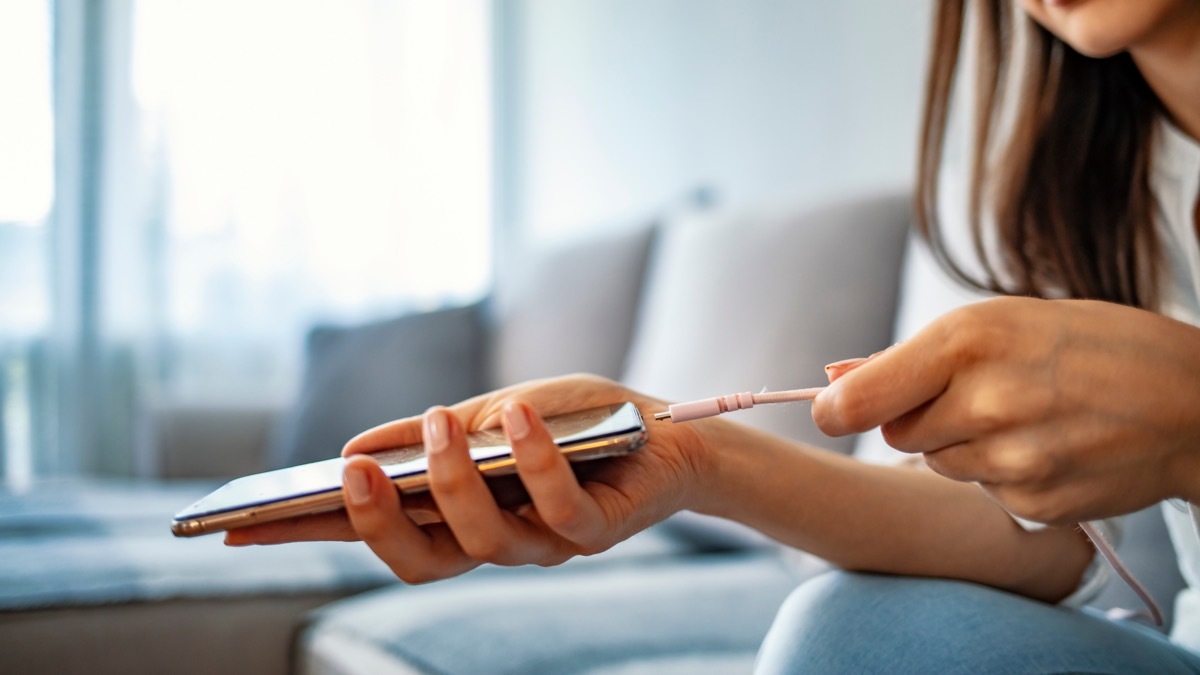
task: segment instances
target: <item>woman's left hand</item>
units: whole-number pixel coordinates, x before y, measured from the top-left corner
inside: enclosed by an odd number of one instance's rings
[[[1013,515],[1039,522],[1061,524],[1128,513],[1167,498],[1178,497],[1200,504],[1200,329],[1150,312],[1103,302],[1001,298],[960,308],[938,319],[915,337],[867,360],[830,370],[834,382],[814,402],[813,415],[819,427],[831,436],[859,432],[881,425],[888,444],[904,452],[923,453],[930,468],[954,480],[978,483]]]
[[[654,426],[641,450],[622,457],[580,465],[578,477],[541,417],[626,401],[633,402],[645,414],[665,408],[663,403],[596,376],[575,375],[524,383],[476,397],[453,406],[431,408],[425,415],[393,421],[366,431],[350,441],[342,451],[347,460],[343,479],[347,509],[265,523],[227,532],[226,541],[230,545],[273,544],[297,541],[362,539],[404,582],[421,583],[459,575],[483,563],[556,565],[576,556],[598,553],[701,499],[702,478],[711,473],[702,424]],[[471,456],[466,436],[468,431],[502,426],[511,446],[518,476],[529,496],[528,504],[511,509],[501,508]],[[402,496],[370,453],[424,442],[428,464],[428,492]]]

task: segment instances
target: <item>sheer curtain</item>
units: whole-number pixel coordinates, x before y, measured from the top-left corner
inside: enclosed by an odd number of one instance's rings
[[[32,421],[44,400],[35,394],[35,382],[45,375],[38,372],[46,334],[50,325],[49,245],[48,220],[53,199],[54,180],[53,161],[54,156],[51,82],[51,25],[49,0],[25,0],[0,5],[0,120],[0,472],[15,484],[27,483],[34,471],[30,451],[38,435]]]
[[[43,346],[44,360],[8,347],[5,372],[42,368],[29,382],[5,384],[5,474],[10,485],[29,473],[130,473],[139,418],[156,405],[280,403],[299,381],[303,334],[315,321],[358,322],[410,310],[468,301],[486,292],[491,276],[491,152],[490,3],[486,0],[213,0],[202,3],[109,0],[103,3],[58,3],[51,11],[57,120],[45,110],[16,124],[24,134],[42,124],[57,130],[52,232],[33,256],[48,268],[16,279],[0,270],[6,300],[0,308],[0,338]],[[45,191],[24,189],[25,222],[36,222]],[[5,238],[0,263],[20,256]],[[7,301],[10,285],[24,299],[18,308]],[[53,404],[18,406],[25,401],[48,400]],[[0,224],[0,238],[15,228]]]
[[[173,351],[164,385],[176,396],[225,396],[230,389],[285,392],[294,379],[296,338],[315,318],[354,319],[480,294],[489,274],[489,113],[487,4],[482,0],[354,2],[326,0],[220,0],[201,3],[138,2],[135,6],[131,82],[134,101],[142,116],[143,152],[158,164],[161,229],[162,322]]]

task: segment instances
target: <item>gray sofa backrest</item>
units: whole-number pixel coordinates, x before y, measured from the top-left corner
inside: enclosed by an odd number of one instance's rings
[[[901,194],[875,194],[816,207],[779,207],[754,211],[687,215],[663,226],[650,259],[648,277],[623,380],[631,387],[672,400],[687,400],[735,392],[825,385],[824,365],[837,360],[871,354],[890,345],[898,284],[910,220],[909,197]],[[843,452],[851,451],[854,439],[829,439],[815,428],[807,404],[761,407],[738,413],[736,419],[777,434]]]
[[[498,289],[493,318],[492,371],[495,385],[575,371],[593,372],[621,380],[639,390],[675,401],[767,387],[783,389],[824,384],[823,365],[839,359],[870,354],[890,344],[898,283],[910,219],[909,197],[896,193],[848,199],[817,208],[788,206],[740,212],[689,212],[654,225],[605,233],[561,246],[508,266],[510,273]],[[849,451],[853,439],[827,439],[813,427],[807,406],[794,405],[739,412],[740,421],[836,450]]]
[[[310,336],[305,383],[294,405],[284,413],[273,437],[271,465],[280,466],[335,456],[345,441],[369,426],[515,382],[580,371],[602,374],[663,398],[678,400],[763,388],[790,388],[823,384],[825,363],[874,352],[890,344],[897,288],[910,214],[906,195],[890,194],[845,200],[819,208],[780,207],[760,211],[688,213],[640,227],[626,227],[535,251],[523,260],[508,260],[492,301],[475,306],[415,314],[361,326],[315,328]],[[815,430],[806,404],[746,410],[737,419],[773,432],[847,453],[854,439],[828,439]]]

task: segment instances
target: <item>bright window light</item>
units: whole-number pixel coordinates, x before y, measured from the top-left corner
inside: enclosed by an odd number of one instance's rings
[[[189,365],[181,369],[211,378],[220,360],[215,350],[251,348],[274,354],[318,319],[359,320],[481,295],[490,280],[490,129],[489,3],[485,0],[393,0],[389,2],[313,0],[216,0],[200,3],[138,1],[135,12],[132,86],[148,161],[160,166],[165,269],[164,310],[168,331]]]
[[[0,223],[39,226],[49,210],[53,194],[53,122],[51,103],[49,7],[45,0],[11,0],[0,4],[0,101],[0,181]]]

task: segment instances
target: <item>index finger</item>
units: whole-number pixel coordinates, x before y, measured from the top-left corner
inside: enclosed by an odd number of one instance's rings
[[[341,453],[342,457],[349,457],[356,454],[362,454],[409,445],[422,443],[421,416],[414,416],[388,422],[369,429],[358,434],[345,444]]]
[[[415,415],[384,423],[359,433],[344,445],[341,454],[345,458],[358,454],[366,454],[411,445],[423,444],[423,415]],[[474,420],[487,426],[489,419],[477,420],[478,413],[487,408],[493,397],[485,394],[461,402],[448,407],[461,419]]]
[[[946,390],[954,371],[953,363],[943,357],[941,346],[944,342],[940,327],[931,326],[910,339],[896,345],[836,379],[814,401],[812,412],[814,421],[824,434],[838,436],[866,431],[902,416],[935,398]]]

